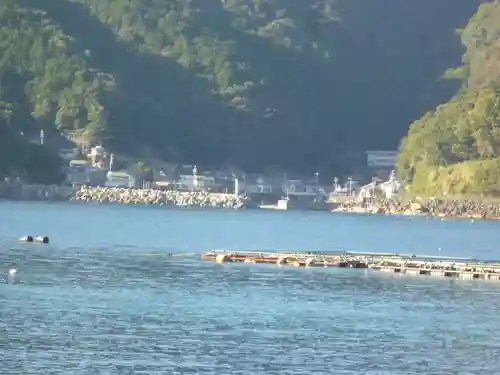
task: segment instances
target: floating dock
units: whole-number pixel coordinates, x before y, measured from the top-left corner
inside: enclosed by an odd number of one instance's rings
[[[202,255],[202,259],[207,260],[212,260],[218,263],[240,263],[240,262],[260,264],[291,265],[297,267],[328,267],[351,268],[368,268],[368,264],[365,260],[344,257],[342,254],[336,255],[325,255],[318,253],[307,253],[263,252],[230,252],[222,250],[216,250]]]
[[[275,252],[215,250],[202,255],[202,259],[214,261],[218,263],[242,263],[288,265],[298,267],[325,267],[373,269],[377,271],[410,275],[420,275],[435,276],[467,280],[495,280],[500,281],[500,262],[492,261],[481,261],[471,258],[445,257],[388,253],[352,252]]]

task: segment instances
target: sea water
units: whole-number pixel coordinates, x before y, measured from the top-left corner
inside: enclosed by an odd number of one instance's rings
[[[0,206],[0,366],[2,375],[61,374],[234,374],[249,375],[272,374],[491,374],[500,372],[500,283],[492,281],[464,281],[388,274],[362,269],[299,269],[269,265],[223,264],[201,261],[199,255],[214,248],[241,250],[348,250],[473,257],[488,259],[500,258],[500,222],[445,221],[432,218],[375,216],[310,212],[224,211],[60,203],[22,203],[2,202]],[[18,243],[17,238],[25,235],[48,235],[52,240],[50,245]],[[17,269],[15,283],[6,283],[11,268]]]

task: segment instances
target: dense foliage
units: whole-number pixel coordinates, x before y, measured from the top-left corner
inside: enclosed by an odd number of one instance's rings
[[[176,161],[214,165],[229,163],[255,170],[270,165],[299,169],[312,173],[320,168],[340,172],[363,164],[363,151],[367,149],[395,149],[411,121],[451,95],[456,86],[438,79],[446,67],[455,64],[460,52],[453,30],[464,24],[477,8],[474,0],[447,0],[425,2],[393,0],[316,0],[312,1],[280,0],[2,0],[0,7],[0,71],[3,124],[9,124],[11,137],[35,136],[41,128],[75,133],[80,140],[90,142],[101,140],[116,151],[127,154],[154,155]]]
[[[475,194],[496,195],[500,194],[500,2],[482,4],[477,13],[470,21],[466,28],[460,31],[461,37],[466,50],[463,60],[463,66],[448,71],[446,77],[462,79],[463,85],[459,93],[451,100],[412,124],[408,136],[404,141],[399,159],[400,172],[405,178],[414,173],[412,188],[417,193],[437,195],[450,194]]]
[[[19,8],[14,0],[3,0],[0,5],[0,127],[2,142],[1,146],[3,174],[14,168],[16,175],[23,175],[26,171],[31,175],[39,173],[44,160],[56,160],[54,155],[50,156],[48,151],[29,142],[30,134],[38,134],[41,128],[49,129],[54,127],[62,132],[75,131],[92,138],[100,135],[106,125],[106,112],[100,98],[107,89],[112,87],[112,78],[108,75],[87,69],[85,60],[73,53],[72,47],[73,41],[62,32],[60,28],[47,18],[42,12]],[[47,175],[55,174],[52,169]],[[57,164],[49,163],[57,168]],[[42,174],[41,180],[45,179]]]

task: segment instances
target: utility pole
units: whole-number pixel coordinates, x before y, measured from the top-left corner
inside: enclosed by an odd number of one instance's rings
[[[197,167],[198,166],[194,165],[192,170],[193,180],[192,186],[193,191],[197,190]]]
[[[374,176],[372,179],[372,198],[375,198],[375,193],[376,183],[376,179]]]
[[[390,176],[390,180],[393,181],[396,179],[396,172],[393,168],[393,170],[391,170]]]
[[[110,154],[109,165],[109,171],[112,171],[114,160],[114,154],[112,153]]]

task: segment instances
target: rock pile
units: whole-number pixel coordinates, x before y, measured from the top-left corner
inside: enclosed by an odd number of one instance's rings
[[[361,203],[354,201],[345,202],[336,210],[342,212],[359,212],[389,214],[407,214],[420,215],[424,214],[446,218],[464,218],[487,219],[495,219],[500,220],[500,203],[483,203],[478,201],[466,200],[461,201],[457,200],[429,199],[405,202],[400,202],[396,200],[386,199],[379,199],[375,200],[368,200]]]
[[[201,192],[190,192],[168,191],[149,189],[133,189],[121,188],[99,187],[91,187],[83,186],[73,194],[72,200],[90,202],[130,204],[169,205],[185,207],[216,208],[226,208],[237,209],[246,208],[249,202],[246,197],[237,197],[232,194],[225,194]]]

